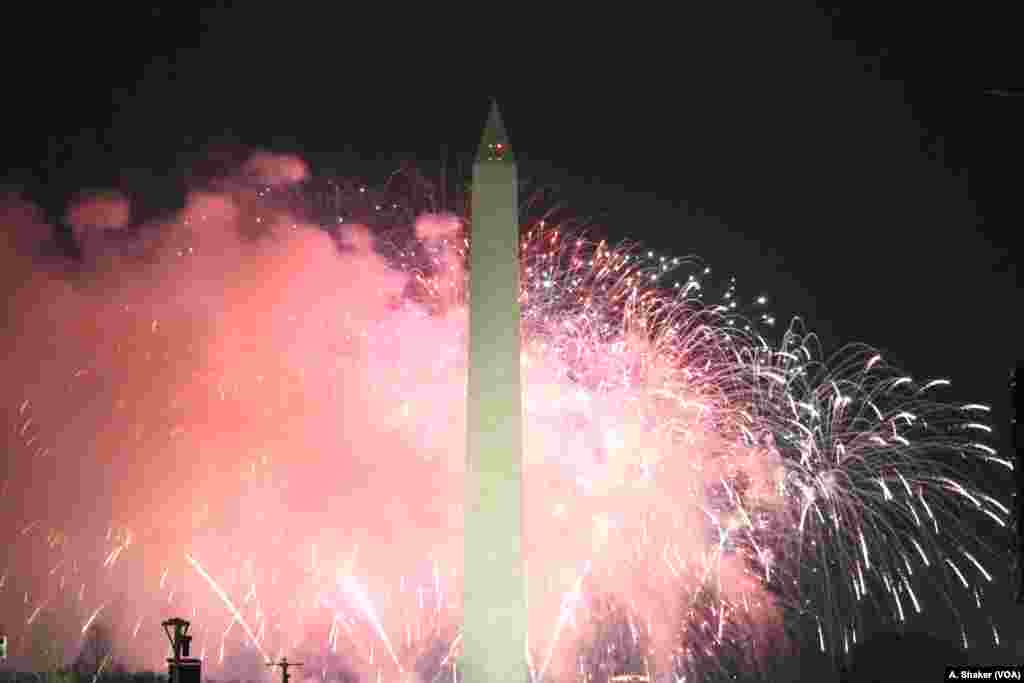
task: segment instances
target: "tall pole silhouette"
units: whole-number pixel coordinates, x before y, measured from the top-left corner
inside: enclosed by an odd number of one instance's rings
[[[526,602],[522,552],[522,430],[520,357],[519,268],[519,229],[516,167],[496,102],[492,106],[473,169],[470,256],[470,320],[467,402],[467,483],[465,505],[465,558],[461,679],[469,683],[525,683],[529,677],[526,659]]]
[[[281,669],[282,683],[290,683],[291,675],[288,670],[291,667],[300,667],[305,665],[300,662],[289,662],[286,656],[277,662],[267,662],[267,667],[278,667]]]

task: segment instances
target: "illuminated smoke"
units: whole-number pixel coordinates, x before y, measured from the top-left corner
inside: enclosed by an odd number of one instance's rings
[[[336,193],[328,231],[280,197],[300,197],[309,172],[300,160],[257,155],[215,191],[194,191],[179,214],[165,221],[134,226],[126,199],[117,195],[84,196],[66,215],[81,250],[80,260],[55,255],[48,225],[26,204],[4,205],[0,279],[13,327],[4,339],[6,459],[0,517],[9,554],[0,598],[8,615],[53,610],[84,623],[99,609],[118,624],[128,665],[160,669],[166,648],[155,625],[172,614],[192,619],[209,666],[301,650],[363,674],[449,667],[458,649],[465,399],[465,236],[461,217],[420,215],[408,242],[354,217],[356,199],[374,210],[393,198],[353,187]],[[933,398],[944,386],[906,379],[868,348],[852,347],[827,366],[799,326],[771,344],[738,317],[734,288],[715,306],[697,300],[703,271],[682,277],[690,262],[589,242],[557,223],[528,217],[523,234],[523,287],[526,539],[530,601],[531,660],[553,679],[641,652],[663,671],[704,669],[747,642],[749,665],[778,642],[783,618],[803,618],[833,650],[859,637],[863,604],[901,621],[918,613],[920,588],[944,571],[953,588],[988,583],[983,553],[960,515],[969,508],[989,522],[1006,525],[1007,509],[961,473],[958,462],[1004,465],[984,442],[984,407],[955,408]]]

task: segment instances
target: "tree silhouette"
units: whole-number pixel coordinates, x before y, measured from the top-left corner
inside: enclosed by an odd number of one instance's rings
[[[39,683],[58,683],[64,662],[64,646],[60,631],[53,615],[48,612],[41,612],[31,625],[28,636],[28,665]]]
[[[234,643],[229,652],[224,655],[223,670],[231,679],[249,682],[273,680],[272,674],[266,666],[266,663],[258,650],[247,642]]]

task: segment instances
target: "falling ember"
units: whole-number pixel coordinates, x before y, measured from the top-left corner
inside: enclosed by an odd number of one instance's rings
[[[268,659],[260,643],[260,641],[253,633],[244,618],[228,597],[223,590],[217,583],[202,567],[192,556],[186,553],[185,557],[191,566],[206,580],[210,587],[223,602],[232,615],[233,619],[232,623],[238,622],[245,631],[251,643],[255,646],[262,656],[265,661]]]
[[[44,607],[46,605],[38,605],[33,611],[27,620],[27,624],[31,625]]]
[[[86,621],[83,626],[81,630],[81,634],[85,634],[94,621],[106,605],[102,604],[94,611]]]
[[[968,582],[963,574],[957,565],[950,559],[946,558],[946,562],[953,570],[958,578],[965,589],[969,590],[970,586]]]
[[[111,659],[111,654],[106,654],[103,659],[100,665],[97,669],[92,678],[92,683],[96,683],[99,678],[109,663]]]
[[[972,554],[966,551],[963,551],[963,555],[972,563],[985,578],[989,582],[993,582],[993,577],[981,564]]]

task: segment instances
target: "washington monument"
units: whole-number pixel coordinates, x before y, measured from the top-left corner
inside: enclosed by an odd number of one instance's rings
[[[493,103],[473,169],[470,257],[470,322],[467,406],[467,464],[465,511],[465,550],[462,679],[468,683],[526,683],[529,679],[526,655],[527,614],[522,549],[522,427],[520,361],[519,262],[519,228],[516,166],[496,103]]]

